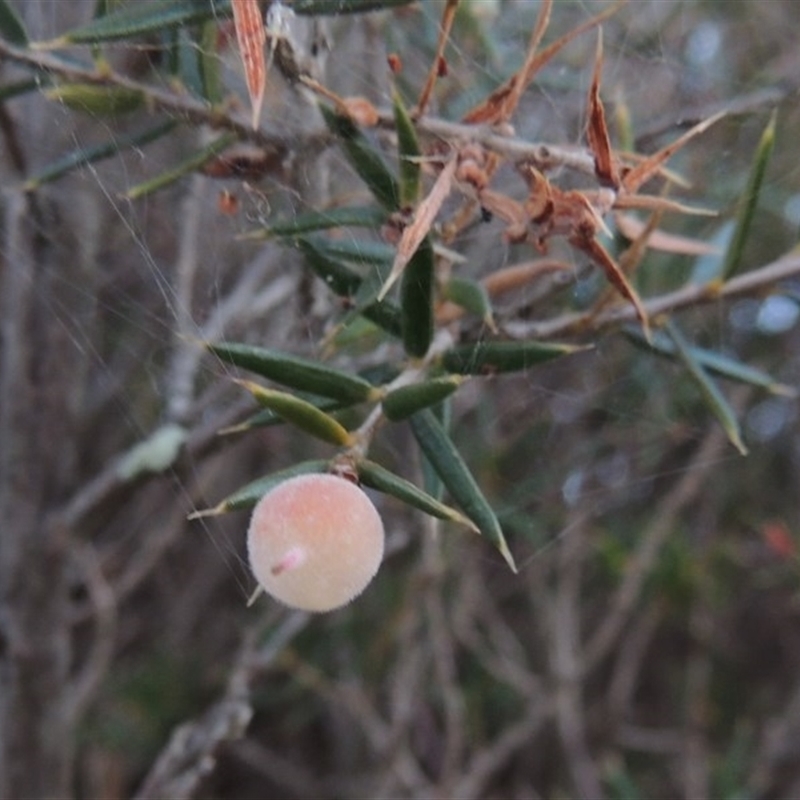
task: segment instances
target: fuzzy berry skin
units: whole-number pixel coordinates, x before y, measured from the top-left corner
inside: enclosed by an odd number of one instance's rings
[[[270,490],[255,506],[248,531],[248,551],[250,566],[258,582],[268,594],[288,606],[314,612],[331,611],[347,604],[364,590],[379,568],[384,551],[384,530],[380,516],[371,501],[361,489],[345,479],[329,474],[307,474],[288,479]]]

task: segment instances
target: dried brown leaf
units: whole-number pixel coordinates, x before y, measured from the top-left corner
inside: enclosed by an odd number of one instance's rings
[[[555,259],[544,258],[517,264],[498,270],[486,276],[481,282],[491,297],[496,297],[509,292],[516,291],[534,282],[546,274],[554,272],[574,270],[574,265]]]
[[[616,196],[613,203],[613,209],[636,209],[671,212],[696,216],[717,216],[717,211],[700,207],[690,206],[674,200],[659,196],[630,194],[621,194]]]
[[[465,115],[462,122],[496,124],[508,121],[513,114],[522,95],[538,71],[544,66],[566,45],[578,36],[601,23],[616,12],[625,1],[621,0],[565,34],[540,52],[536,51],[549,21],[552,0],[549,0],[543,4],[530,41],[523,66],[503,84],[492,92],[485,100]]]
[[[264,50],[266,39],[266,31],[258,0],[232,0],[232,6],[237,40],[244,67],[247,87],[252,107],[252,121],[254,129],[258,128],[259,121],[266,88],[266,62]]]
[[[598,32],[598,40],[594,71],[588,98],[589,122],[587,130],[587,138],[595,160],[595,172],[601,184],[615,188],[619,186],[619,173],[616,161],[612,151],[603,103],[600,97],[600,83],[603,60],[602,27]]]
[[[424,115],[431,97],[437,78],[442,77],[443,67],[446,63],[444,56],[444,51],[460,0],[447,0],[440,27],[436,53],[431,65],[427,78],[422,90],[414,114],[415,118]]]
[[[628,193],[635,193],[645,183],[658,172],[662,164],[689,141],[709,128],[726,115],[727,111],[722,111],[697,124],[676,140],[650,156],[627,172],[622,179],[622,186]]]
[[[696,256],[719,254],[720,249],[702,240],[682,236],[655,229],[650,233],[647,243],[649,248],[674,254]],[[628,239],[632,241],[637,240],[645,230],[647,225],[632,215],[619,213],[615,215],[615,220],[618,230]]]
[[[378,301],[382,300],[399,277],[410,260],[422,242],[428,234],[443,203],[451,191],[456,167],[456,158],[452,157],[447,162],[440,173],[429,193],[420,203],[415,212],[412,220],[404,230],[397,246],[396,254],[391,271],[378,296]]]
[[[648,315],[637,292],[631,284],[625,274],[606,250],[594,237],[588,237],[572,236],[569,241],[575,246],[591,257],[593,261],[602,268],[608,281],[616,288],[618,292],[632,304],[641,323],[648,341],[651,337]]]
[[[483,123],[496,124],[508,120],[513,113],[523,92],[537,70],[532,67],[535,57],[536,50],[548,26],[552,7],[552,0],[545,0],[542,5],[529,41],[524,63],[518,71],[508,78],[506,82],[496,89],[481,103],[464,116],[463,123]]]

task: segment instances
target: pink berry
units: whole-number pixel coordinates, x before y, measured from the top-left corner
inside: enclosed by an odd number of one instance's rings
[[[353,483],[331,474],[307,474],[288,479],[270,490],[255,506],[248,531],[248,551],[251,568],[257,580],[266,592],[286,605],[309,611],[329,611],[345,605],[362,592],[377,572],[383,556],[384,530],[380,516],[367,495]]]

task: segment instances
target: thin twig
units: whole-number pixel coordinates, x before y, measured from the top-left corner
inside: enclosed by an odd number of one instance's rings
[[[104,576],[100,560],[94,546],[87,542],[74,542],[72,553],[83,575],[90,601],[94,628],[92,644],[80,670],[73,680],[67,693],[67,702],[66,715],[75,723],[80,719],[106,676],[114,654],[115,637],[117,626],[117,604],[118,600],[112,587]]]
[[[674,291],[643,301],[643,306],[650,319],[681,309],[763,292],[785,279],[800,275],[800,254],[793,251],[762,267],[735,276],[723,284],[691,284]],[[581,331],[597,331],[637,320],[635,308],[626,304],[605,311],[595,316],[585,313],[568,313],[550,320],[539,321],[509,322],[504,325],[505,333],[516,339],[547,339]]]
[[[194,99],[190,96],[169,91],[127,77],[109,70],[100,71],[88,66],[82,66],[74,61],[68,61],[50,52],[19,47],[0,39],[0,59],[4,58],[32,68],[41,73],[50,73],[68,81],[118,87],[141,93],[147,100],[147,105],[153,110],[169,112],[190,123],[208,125],[213,128],[232,131],[244,141],[250,141],[267,148],[281,150],[288,149],[296,138],[273,131],[252,128],[251,121],[223,109]]]

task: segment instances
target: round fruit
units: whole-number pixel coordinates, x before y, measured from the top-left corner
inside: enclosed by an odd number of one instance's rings
[[[345,605],[362,592],[376,573],[383,557],[384,531],[380,516],[367,495],[353,483],[332,474],[308,474],[286,479],[263,496],[254,509],[248,532],[248,552],[251,569],[259,583],[267,593],[288,606],[310,611],[329,611]]]

